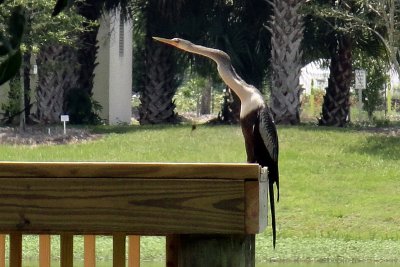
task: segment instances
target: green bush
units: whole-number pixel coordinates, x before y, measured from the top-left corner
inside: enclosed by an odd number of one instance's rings
[[[103,123],[98,113],[102,108],[100,104],[96,101],[94,101],[87,91],[82,89],[73,89],[69,91],[66,97],[66,114],[68,114],[70,118],[70,123],[75,124],[90,124],[94,125]]]
[[[178,88],[176,95],[175,93],[174,101],[178,113],[186,113],[193,112],[198,114],[200,109],[201,102],[201,98],[203,91],[204,87],[207,86],[207,82],[206,78],[200,76],[196,76],[187,80],[182,86]],[[217,84],[213,84],[213,87],[211,103],[211,113],[218,113],[223,101],[223,94]]]
[[[2,104],[1,108],[4,112],[4,117],[3,122],[7,124],[12,123],[14,117],[18,115],[21,111],[21,85],[22,87],[21,81],[19,76],[17,76],[12,79],[11,79],[9,83],[10,87],[8,94],[8,98],[7,102]]]

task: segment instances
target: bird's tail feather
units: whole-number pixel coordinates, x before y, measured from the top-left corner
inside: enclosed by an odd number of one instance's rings
[[[276,243],[276,228],[275,209],[275,205],[274,194],[273,181],[269,180],[269,191],[270,195],[269,196],[270,200],[271,218],[272,231],[273,239],[273,246],[275,249]]]

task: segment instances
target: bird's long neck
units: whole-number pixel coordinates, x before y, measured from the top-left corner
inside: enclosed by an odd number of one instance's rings
[[[237,94],[240,99],[242,103],[244,102],[255,94],[260,94],[258,90],[252,86],[247,84],[235,71],[232,66],[230,58],[226,53],[220,50],[205,47],[198,45],[193,45],[193,50],[190,50],[189,52],[201,55],[207,57],[211,59],[217,63],[217,68],[220,76],[225,83],[229,87]]]

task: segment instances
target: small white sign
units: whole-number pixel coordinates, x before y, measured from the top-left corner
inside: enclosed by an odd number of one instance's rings
[[[69,115],[61,115],[61,122],[69,122]]]
[[[355,89],[366,89],[366,71],[364,70],[355,70]]]

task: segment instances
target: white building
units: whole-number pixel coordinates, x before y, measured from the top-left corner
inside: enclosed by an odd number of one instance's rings
[[[305,90],[304,93],[308,95],[311,93],[311,89],[312,87],[318,89],[323,90],[328,86],[329,70],[328,68],[320,68],[319,64],[312,62],[314,63],[310,63],[301,69],[300,82],[300,83]]]
[[[321,68],[319,63],[311,62],[301,69],[300,83],[305,90],[304,93],[308,95],[311,91],[312,84],[313,82],[313,88],[323,90],[328,86],[328,80],[330,72],[328,68]],[[399,87],[400,85],[399,77],[394,69],[389,71],[390,79],[392,90]],[[368,79],[368,75],[366,78]]]
[[[122,20],[119,11],[114,11],[108,15],[104,15],[100,21],[100,29],[97,37],[99,48],[97,58],[98,65],[95,70],[93,93],[94,100],[98,101],[102,107],[100,115],[107,123],[112,125],[119,124],[131,124],[131,118],[132,74],[132,26],[131,22]]]

